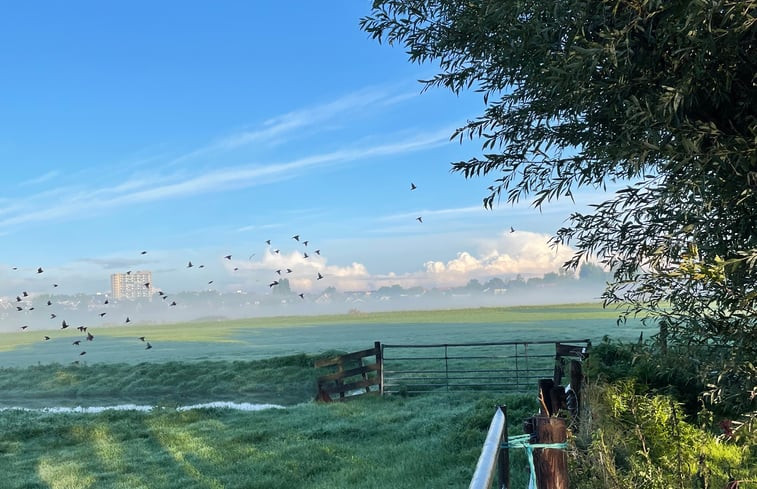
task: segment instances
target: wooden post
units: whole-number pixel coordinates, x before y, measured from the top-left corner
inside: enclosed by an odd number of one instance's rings
[[[375,341],[374,346],[376,353],[376,363],[378,366],[377,376],[379,380],[379,394],[383,396],[384,390],[384,379],[383,356],[382,347],[380,341]]]
[[[552,379],[541,379],[538,381],[539,397],[541,404],[540,414],[547,416],[557,414],[554,408],[554,403],[552,397],[553,388],[555,387],[554,383]]]
[[[582,365],[580,361],[572,360],[570,364],[570,385],[576,396],[577,405],[575,411],[580,412],[581,403],[582,399],[583,375],[582,370]]]
[[[548,448],[533,448],[533,455],[537,488],[542,489],[568,489],[569,485],[567,465],[567,454],[564,449]],[[565,419],[556,417],[534,416],[524,423],[525,432],[532,434],[532,443],[545,444],[567,442],[567,429]]]

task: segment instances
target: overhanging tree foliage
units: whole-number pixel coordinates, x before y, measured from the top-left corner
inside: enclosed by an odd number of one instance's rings
[[[494,181],[483,205],[531,199],[537,207],[552,199],[569,198],[578,187],[603,188],[610,182],[624,185],[611,198],[594,206],[592,212],[572,214],[569,225],[557,231],[553,242],[573,245],[578,251],[567,266],[575,267],[591,254],[614,271],[614,281],[605,292],[606,302],[624,304],[628,313],[650,314],[662,322],[671,342],[693,345],[720,345],[717,365],[719,394],[738,397],[742,409],[755,409],[757,371],[752,363],[757,357],[757,12],[757,1],[659,0],[375,0],[370,15],[361,20],[361,28],[380,41],[404,45],[412,62],[438,62],[439,73],[425,83],[426,87],[444,86],[456,93],[471,89],[483,93],[484,114],[461,127],[452,137],[481,139],[484,154],[451,165],[466,177],[489,176]]]

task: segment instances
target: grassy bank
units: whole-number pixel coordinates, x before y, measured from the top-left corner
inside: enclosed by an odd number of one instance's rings
[[[127,364],[66,365],[52,364],[19,368],[0,368],[0,406],[42,407],[47,406],[67,406],[130,403],[173,405],[213,401],[228,401],[257,403],[294,404],[314,399],[316,373],[313,367],[313,357],[302,355],[289,356],[248,362],[205,361],[188,363],[182,362]]]
[[[244,488],[338,487],[369,488],[465,487],[470,479],[495,406],[506,399],[425,396],[409,398],[385,398],[367,397],[347,403],[303,404],[286,409],[247,413],[221,409],[203,409],[180,413],[169,409],[151,413],[109,412],[95,415],[49,414],[13,411],[0,413],[0,464],[4,469],[3,487],[10,489],[85,489],[90,488],[167,489],[192,487],[221,489]],[[515,428],[536,407],[533,400],[521,397],[507,399]],[[527,465],[524,458],[515,459],[514,485],[525,487]]]

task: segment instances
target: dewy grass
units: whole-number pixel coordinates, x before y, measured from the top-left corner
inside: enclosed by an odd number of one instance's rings
[[[149,413],[129,412],[109,412],[87,415],[56,415],[14,411],[0,413],[0,464],[3,468],[3,485],[6,489],[63,487],[70,488],[144,488],[161,489],[195,487],[227,489],[311,487],[318,488],[400,488],[464,486],[469,482],[495,406],[507,400],[488,397],[426,396],[418,397],[366,397],[346,403],[319,404],[307,403],[280,410],[247,413],[221,409],[205,409],[182,412],[169,410]],[[526,397],[509,398],[512,432],[535,408],[535,401]],[[515,457],[513,484],[525,484],[525,460]]]
[[[128,364],[64,365],[54,364],[21,368],[0,368],[0,406],[33,407],[55,405],[95,405],[99,403],[118,404],[132,402],[156,403],[173,406],[190,403],[216,401],[293,404],[315,398],[315,380],[317,373],[313,367],[313,358],[302,354],[263,360],[244,362],[213,361]]]

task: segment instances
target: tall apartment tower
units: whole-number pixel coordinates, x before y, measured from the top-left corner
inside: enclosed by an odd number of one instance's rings
[[[137,271],[128,273],[116,273],[111,275],[111,285],[112,297],[115,299],[126,299],[151,298],[153,293],[152,276],[150,271]]]

